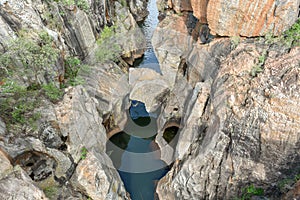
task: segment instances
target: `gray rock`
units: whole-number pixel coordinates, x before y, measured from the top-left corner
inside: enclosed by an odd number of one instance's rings
[[[231,44],[229,39],[227,40],[222,39],[220,40],[215,40],[206,45],[204,45],[197,43],[193,46],[192,50],[189,53],[186,59],[187,68],[185,73],[189,83],[190,83],[193,88],[197,82],[204,82],[215,77],[218,69],[219,69],[220,64],[227,56],[231,51]]]
[[[2,120],[0,117],[0,136],[4,135],[6,132],[6,125]]]
[[[95,44],[96,39],[95,38],[92,25],[89,18],[85,12],[80,10],[81,9],[77,9],[74,13],[74,11],[65,12],[68,14],[63,16],[63,18],[65,26],[65,34],[64,32],[65,39],[66,43],[67,41],[67,46],[73,49],[69,49],[73,54],[78,56],[82,58],[85,58],[93,48]]]
[[[12,173],[13,167],[11,163],[10,160],[7,156],[3,151],[0,151],[0,179],[5,178],[3,177],[7,176],[11,171]]]
[[[129,81],[131,85],[132,89],[130,93],[129,98],[132,100],[137,100],[141,102],[145,103],[146,110],[149,112],[153,112],[160,107],[161,103],[166,95],[167,95],[169,91],[169,87],[167,82],[165,81],[163,76],[162,76],[156,72],[150,69],[145,68],[142,68],[138,69],[130,69],[129,76]]]
[[[160,158],[168,164],[171,164],[174,160],[174,150],[176,146],[178,139],[178,132],[170,142],[163,137],[165,132],[167,128],[174,127],[182,128],[183,124],[182,122],[186,112],[186,105],[190,99],[190,94],[192,90],[191,86],[184,77],[177,75],[176,82],[174,88],[170,91],[168,96],[166,96],[164,103],[161,109],[161,112],[158,118],[158,132],[155,140],[160,149],[161,154]]]
[[[82,74],[86,82],[85,86],[90,96],[97,100],[96,106],[99,113],[102,118],[109,115],[113,116],[113,120],[111,120],[111,128],[116,128],[123,129],[127,120],[127,116],[124,110],[128,109],[130,105],[128,97],[130,89],[129,87],[127,74],[117,65],[115,63],[111,62],[112,63],[98,64],[90,68],[93,73]]]
[[[0,182],[0,197],[1,199],[22,200],[29,200],[27,199],[35,200],[48,199],[43,192],[39,188],[34,185],[34,183],[26,173],[23,169],[18,166],[15,166],[13,172],[9,173],[6,177],[1,179]]]
[[[111,161],[108,156],[104,153],[89,152],[85,159],[81,160],[78,165],[74,174],[71,179],[71,183],[77,188],[83,191],[88,196],[95,200],[101,200],[105,199],[109,200],[122,199],[130,199],[126,197],[126,192],[120,178]]]
[[[56,108],[56,113],[60,129],[63,136],[68,138],[66,143],[68,147],[68,151],[73,158],[75,162],[78,162],[81,156],[81,149],[84,148],[91,150],[93,149],[97,152],[101,152],[105,151],[106,135],[105,129],[102,124],[102,118],[100,118],[96,108],[97,101],[89,96],[86,90],[81,86],[77,86],[74,88],[68,88],[64,97],[63,101],[58,104]]]
[[[192,49],[193,41],[192,37],[188,34],[188,30],[186,24],[187,17],[185,16],[181,17],[176,15],[168,15],[159,25],[156,29],[153,35],[152,42],[154,50],[159,62],[161,71],[164,77],[168,82],[171,88],[174,86],[176,78],[178,67],[180,63],[182,57],[186,57],[187,53]]]
[[[33,4],[42,4],[40,0],[37,1],[33,3],[32,1],[26,2],[28,1],[21,0],[19,1],[7,0],[5,5],[1,7],[1,12],[6,12],[6,18],[5,16],[6,23],[11,25],[13,24],[18,26],[10,27],[15,31],[19,30],[22,28],[26,28],[30,29],[41,30],[43,26],[43,24],[39,15],[34,8]],[[12,15],[8,13],[13,13],[13,15]],[[8,22],[8,19],[12,19],[10,20]],[[3,13],[2,17],[5,14]]]
[[[176,146],[176,153],[175,158],[181,160],[188,151],[192,143],[197,140],[198,137],[199,139],[199,133],[203,127],[201,127],[201,119],[204,113],[208,99],[210,94],[210,90],[211,82],[208,81],[204,83],[197,83],[193,91],[193,93],[189,101],[189,104],[186,109],[187,109],[183,121],[181,122],[182,130],[179,134],[178,142]]]
[[[299,48],[294,48],[291,52],[276,58],[267,58],[263,72],[254,78],[249,74],[263,49],[250,44],[242,44],[236,50],[232,52],[222,64],[212,85],[207,105],[203,107],[203,101],[196,101],[195,106],[204,111],[200,118],[193,114],[186,120],[193,119],[198,121],[199,128],[192,131],[181,132],[183,138],[185,133],[192,134],[193,141],[182,141],[176,150],[175,154],[179,155],[170,172],[159,182],[157,190],[159,197],[165,199],[230,199],[240,194],[243,188],[251,184],[264,189],[266,197],[278,197],[273,187],[286,176],[293,176],[297,173],[295,169],[299,166],[299,138],[297,134],[299,127],[299,115],[296,111],[299,106],[299,91],[300,83],[298,79],[292,78],[300,72],[298,67],[300,60]],[[184,153],[185,148],[189,149]]]
[[[129,7],[130,11],[134,17],[137,22],[142,21],[146,18],[149,13],[149,11],[147,9],[147,4],[148,0],[130,0],[129,3]]]

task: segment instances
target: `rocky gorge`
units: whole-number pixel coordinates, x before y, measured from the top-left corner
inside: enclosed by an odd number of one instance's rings
[[[143,102],[147,113],[156,113],[155,120],[156,132],[150,143],[156,158],[168,166],[168,172],[159,180],[155,179],[155,199],[300,199],[299,187],[300,171],[300,79],[300,55],[299,0],[276,1],[272,0],[261,1],[257,0],[234,1],[216,0],[157,0],[159,22],[153,33],[151,44],[158,63],[148,63],[146,67],[133,67],[149,47],[140,26],[149,14],[148,1],[138,0],[117,1],[81,0],[74,1],[28,0],[2,0],[0,4],[0,52],[0,106],[0,199],[95,199],[141,199],[129,194],[128,189],[107,149],[109,139],[128,129],[130,118],[128,112],[134,105],[133,101]],[[125,138],[122,142],[128,144]]]

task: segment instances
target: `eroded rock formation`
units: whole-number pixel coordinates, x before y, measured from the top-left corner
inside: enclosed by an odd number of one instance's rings
[[[172,9],[178,13],[182,11],[192,11],[194,16],[202,23],[208,24],[212,34],[222,36],[245,36],[249,37],[258,36],[262,36],[268,34],[278,35],[289,28],[298,18],[300,1],[298,0],[279,1],[271,0],[264,1],[256,0],[237,1],[215,0],[193,0],[189,1],[158,1],[158,6],[162,12],[165,9]],[[191,10],[189,6],[193,7]]]
[[[251,37],[252,36],[258,36],[263,35],[270,33],[277,35],[288,29],[296,20],[298,17],[298,13],[300,2],[299,0],[293,1],[295,0],[283,1],[279,2],[274,0],[262,1],[258,0],[254,1],[251,0],[241,1],[209,0],[207,8],[207,20],[212,33],[217,34],[223,36],[231,36],[238,35]]]
[[[222,63],[219,70],[210,86],[204,83],[197,83],[195,89],[199,90],[198,99],[194,105],[194,109],[200,109],[196,118],[192,112],[186,115],[188,121],[183,121],[183,125],[187,127],[181,131],[174,155],[175,164],[172,169],[159,183],[157,191],[160,197],[166,199],[220,199],[224,198],[229,199],[241,194],[242,188],[253,183],[265,189],[265,195],[277,197],[281,194],[276,192],[276,184],[284,178],[295,175],[300,162],[299,155],[299,139],[298,135],[299,115],[295,110],[299,105],[299,81],[298,77],[299,71],[298,67],[300,59],[299,48],[292,49],[289,53],[285,54],[275,50],[248,44],[240,44]],[[265,51],[269,52],[262,73],[251,75],[251,71],[257,62],[258,57]]]

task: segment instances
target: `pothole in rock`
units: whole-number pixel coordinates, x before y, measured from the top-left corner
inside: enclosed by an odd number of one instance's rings
[[[173,126],[166,128],[163,133],[163,137],[168,144],[173,143],[173,141],[177,135],[179,128],[178,126]]]
[[[136,200],[134,199],[154,200],[156,182],[164,176],[168,172],[169,168],[166,163],[160,160],[160,151],[157,144],[155,142],[155,138],[157,134],[157,113],[148,113],[145,108],[145,104],[138,101],[132,101],[131,106],[127,113],[128,115],[128,120],[124,130],[114,135],[108,140],[106,145],[107,153],[113,161],[115,167],[118,171],[127,191],[130,193],[131,199]]]
[[[43,153],[38,152],[34,151],[29,151],[31,152],[26,152],[18,156],[14,159],[14,165],[20,165],[27,173],[31,178],[32,180],[37,181],[41,181],[47,178],[51,175],[52,175],[56,164],[55,160]]]

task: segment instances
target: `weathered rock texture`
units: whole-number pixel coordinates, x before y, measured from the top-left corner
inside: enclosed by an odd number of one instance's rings
[[[189,34],[194,24],[193,17],[190,15],[185,15],[182,17],[175,15],[167,15],[165,19],[159,24],[154,33],[152,40],[154,50],[159,62],[161,71],[163,76],[168,80],[170,86],[173,87],[175,83],[176,76],[179,64],[182,56],[183,58],[189,51],[192,47],[194,40]]]
[[[130,11],[134,17],[137,22],[144,20],[149,13],[149,11],[147,9],[147,2],[150,0],[145,1],[141,0],[129,0],[131,1],[126,1],[130,3],[129,4]]]
[[[140,20],[147,15],[146,6],[146,1],[140,0],[137,5],[131,2],[128,7],[124,1],[85,0],[81,1],[74,1],[74,5],[68,5],[67,1],[27,1],[0,0],[0,52],[6,52],[8,44],[22,33],[30,38],[34,38],[42,31],[47,32],[53,39],[52,47],[59,51],[58,59],[51,69],[55,75],[49,79],[44,78],[40,83],[57,83],[58,77],[64,76],[65,58],[76,57],[92,66],[89,75],[81,74],[86,80],[85,88],[79,86],[66,89],[64,97],[59,103],[53,104],[43,97],[39,99],[39,104],[33,112],[41,114],[35,125],[11,125],[8,130],[0,118],[0,191],[0,199],[46,199],[44,193],[52,199],[86,199],[90,196],[94,199],[129,199],[119,176],[110,159],[105,153],[105,146],[107,139],[103,118],[114,118],[112,126],[118,124],[122,130],[124,111],[128,106],[128,83],[126,70],[112,62],[101,65],[96,61],[94,56],[96,41],[100,36],[104,26],[116,25],[122,37],[116,39],[122,49],[122,57],[127,61],[132,63],[136,58],[141,56],[144,50],[144,43],[143,36],[135,20]],[[22,167],[19,171],[15,170],[16,166]],[[124,61],[122,66],[129,67]],[[1,95],[1,104],[5,99]],[[1,86],[4,81],[0,80]]]
[[[88,196],[95,200],[111,199],[112,200],[121,200],[126,198],[126,191],[124,190],[123,183],[118,179],[114,178],[119,176],[117,172],[113,167],[112,162],[108,156],[104,153],[99,154],[95,153],[88,153],[86,158],[79,163],[73,176],[71,181],[76,188],[80,190],[84,190]],[[123,196],[119,195],[119,194],[123,193]]]
[[[209,26],[213,33],[224,36],[238,35],[247,36],[254,36],[265,35],[266,33],[270,33],[277,35],[288,29],[296,20],[298,17],[298,13],[300,2],[299,0],[294,0],[284,1],[279,2],[274,0],[262,1],[258,0],[252,1],[253,0],[239,1],[232,1],[214,0],[208,2],[207,13],[207,19]]]
[[[153,70],[145,68],[141,68],[143,69],[130,69],[129,74],[129,83],[131,87],[131,89],[129,97],[131,100],[137,100],[145,103],[146,110],[149,112],[153,112],[159,108],[164,98],[168,93],[169,91],[169,87],[168,83],[163,79],[165,78]]]
[[[222,36],[235,36],[240,35],[249,37],[266,35],[270,33],[276,35],[280,34],[291,26],[298,19],[300,0],[289,0],[285,1],[267,0],[263,1],[259,0],[231,1],[223,0],[193,0],[189,1],[158,1],[158,6],[162,12],[165,9],[174,9],[177,13],[181,11],[189,11],[191,5],[194,16],[198,18],[201,23],[208,24],[212,34],[216,34]]]
[[[281,194],[276,192],[277,183],[286,177],[293,177],[298,170],[300,162],[298,133],[300,116],[296,110],[300,103],[299,98],[300,85],[299,78],[300,48],[295,48],[285,55],[280,51],[248,44],[241,44],[222,62],[219,72],[214,76],[211,88],[207,84],[197,83],[198,97],[192,108],[200,111],[198,117],[190,111],[186,122],[192,130],[186,129],[180,132],[180,138],[186,138],[176,147],[175,156],[176,161],[171,171],[159,182],[157,190],[159,197],[163,199],[231,199],[241,194],[242,188],[252,184],[264,188],[266,196],[277,197]],[[250,72],[258,62],[258,58],[266,51],[268,52],[266,61],[264,65],[264,71],[256,76],[250,75]]]
[[[1,199],[22,200],[26,200],[30,199],[35,200],[46,200],[48,199],[45,195],[42,190],[35,186],[34,183],[26,173],[23,169],[18,166],[16,166],[13,170],[0,180],[0,197]]]
[[[198,18],[201,23],[207,23],[207,5],[209,1],[210,0],[191,0],[191,4],[193,12],[193,15],[197,18]]]

